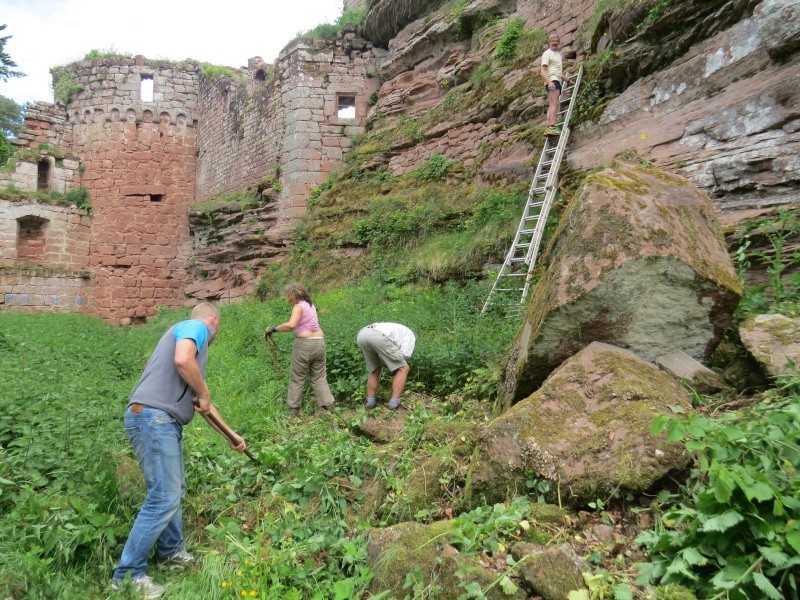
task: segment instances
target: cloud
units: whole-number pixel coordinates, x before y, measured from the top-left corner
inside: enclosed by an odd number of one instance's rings
[[[91,50],[114,50],[122,53],[141,54],[150,59],[168,59],[177,61],[189,58],[204,62],[233,67],[245,66],[249,57],[260,56],[271,63],[284,46],[299,33],[322,23],[334,22],[342,12],[343,0],[294,0],[290,2],[227,0],[203,9],[200,3],[183,0],[140,0],[134,4],[112,0],[3,0],[4,8],[0,23],[8,25],[2,34],[14,36],[6,43],[5,50],[27,76],[0,82],[0,94],[21,103],[40,100],[53,102],[49,68],[79,60]]]

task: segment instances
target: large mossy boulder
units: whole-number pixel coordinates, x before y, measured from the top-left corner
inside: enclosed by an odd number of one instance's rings
[[[648,361],[679,350],[700,361],[708,357],[725,334],[742,293],[734,270],[709,197],[680,178],[646,166],[623,163],[587,177],[584,185],[561,217],[560,225],[544,258],[547,268],[537,284],[503,370],[498,402],[502,409],[532,393],[557,366],[595,340],[631,350]]]
[[[501,573],[482,565],[478,558],[463,555],[448,542],[458,522],[450,520],[424,525],[412,522],[402,523],[388,528],[371,530],[368,535],[367,563],[375,575],[368,590],[373,594],[388,590],[393,598],[403,598],[415,592],[406,583],[413,582],[420,588],[439,591],[434,596],[440,600],[456,600],[465,595],[465,586],[476,583],[484,590],[496,581]],[[506,594],[496,585],[485,594],[490,600],[524,600],[527,596],[521,589],[512,594]]]
[[[550,494],[573,506],[585,506],[591,501],[645,492],[662,477],[685,467],[689,458],[682,445],[668,442],[663,435],[652,435],[651,426],[656,416],[676,410],[691,412],[691,398],[688,391],[670,375],[627,350],[595,342],[560,366],[545,382],[539,390],[490,422],[473,456],[465,491],[468,507],[503,501],[526,489],[526,482],[531,479],[550,481]]]

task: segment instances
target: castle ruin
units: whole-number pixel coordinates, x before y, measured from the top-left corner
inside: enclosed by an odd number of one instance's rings
[[[66,66],[75,92],[69,103],[38,103],[28,109],[13,171],[0,174],[0,188],[29,192],[86,189],[92,213],[73,207],[48,205],[0,192],[0,309],[87,311],[117,325],[142,322],[161,306],[179,306],[201,299],[238,299],[251,287],[261,269],[286,246],[294,223],[306,210],[309,193],[340,165],[353,137],[363,131],[370,95],[378,90],[376,49],[347,28],[333,41],[297,39],[284,49],[272,65],[255,56],[233,77],[205,77],[198,62],[151,60],[141,57],[85,60]],[[274,248],[231,270],[222,281],[204,280],[194,267],[197,247],[203,243],[191,234],[189,216],[191,207],[219,196],[254,187],[271,173],[276,200],[250,218],[261,220],[260,243]]]

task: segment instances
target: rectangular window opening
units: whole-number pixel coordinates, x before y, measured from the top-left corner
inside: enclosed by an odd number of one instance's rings
[[[163,201],[164,195],[162,194],[150,194],[150,201],[153,202],[159,202]]]
[[[152,102],[154,97],[154,86],[153,77],[149,75],[141,75],[141,85],[140,92],[141,100],[145,102]]]
[[[356,109],[355,96],[339,96],[338,99],[337,118],[342,119],[356,119]]]

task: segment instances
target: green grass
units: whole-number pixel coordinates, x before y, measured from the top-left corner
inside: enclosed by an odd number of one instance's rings
[[[327,340],[329,381],[342,410],[321,420],[309,414],[314,402],[308,397],[299,423],[285,421],[285,397],[292,336],[277,335],[279,350],[276,363],[263,340],[264,327],[287,319],[290,306],[278,299],[221,307],[221,329],[210,354],[207,376],[213,400],[231,426],[243,435],[262,465],[256,466],[234,451],[199,418],[184,430],[189,492],[184,504],[184,517],[190,548],[200,554],[201,566],[179,577],[155,567],[150,570],[157,582],[166,583],[171,598],[232,598],[255,591],[259,597],[333,598],[325,590],[335,589],[341,598],[358,597],[372,576],[364,564],[365,539],[355,514],[365,496],[358,489],[362,481],[380,474],[391,482],[397,478],[385,472],[387,461],[365,438],[353,434],[352,427],[366,416],[362,408],[366,372],[354,339],[359,328],[375,320],[393,320],[409,324],[420,336],[407,389],[445,394],[473,385],[487,359],[496,361],[511,336],[510,324],[499,326],[478,318],[483,287],[430,289],[367,286],[315,295]],[[0,524],[0,596],[39,598],[107,598],[106,586],[142,497],[141,480],[122,428],[122,416],[128,396],[159,337],[170,324],[187,317],[187,310],[164,310],[143,326],[123,330],[85,315],[0,312]],[[390,495],[384,513],[389,520],[402,513],[402,494]],[[411,471],[412,446],[397,452],[399,474]],[[417,431],[432,419],[430,414],[409,417]],[[381,394],[388,393],[388,381],[383,382]]]
[[[149,572],[174,599],[287,598],[320,600],[362,598],[373,576],[366,559],[365,530],[411,519],[425,523],[452,510],[460,526],[449,542],[466,554],[480,555],[517,541],[502,524],[520,521],[528,509],[525,498],[459,515],[458,498],[471,449],[459,453],[452,443],[433,441],[434,426],[475,427],[489,418],[498,372],[518,324],[512,319],[478,316],[489,282],[447,283],[435,286],[384,284],[374,277],[354,287],[312,292],[326,336],[329,381],[340,407],[332,416],[315,416],[308,396],[299,422],[287,422],[285,400],[292,335],[277,335],[278,355],[273,357],[263,339],[264,327],[287,319],[289,304],[275,296],[280,287],[264,287],[265,299],[221,307],[221,329],[211,351],[207,375],[213,399],[230,425],[244,436],[259,465],[236,453],[199,418],[185,429],[188,489],[183,516],[190,549],[199,555],[200,565],[179,576],[155,566]],[[0,313],[0,598],[89,600],[109,598],[107,584],[142,497],[142,481],[121,425],[125,403],[158,339],[169,325],[188,316],[187,309],[161,311],[145,325],[132,328],[113,327],[87,315]],[[722,410],[708,398],[696,417],[658,421],[672,439],[684,441],[697,460],[686,481],[657,497],[654,529],[638,538],[652,560],[641,567],[640,582],[682,583],[721,599],[731,583],[768,598],[796,592],[797,553],[800,549],[797,427],[800,386],[796,377],[781,381],[741,413]],[[362,407],[366,372],[354,337],[361,326],[377,320],[400,321],[419,335],[406,395],[410,408],[399,440],[381,447],[357,432],[368,416]],[[782,212],[774,220],[754,222],[736,255],[741,269],[760,259],[766,266],[770,285],[747,288],[747,313],[797,307],[796,254],[785,251],[796,232],[794,214]],[[431,263],[440,248],[467,243],[462,236],[501,230],[519,197],[495,190],[473,206],[470,219],[447,235],[416,247],[414,259]],[[446,487],[450,499],[420,506],[409,499],[410,476],[430,457],[446,467],[437,484]],[[366,481],[383,481],[387,492],[370,514],[360,512],[371,500]],[[604,582],[630,581],[631,568],[598,575]],[[480,400],[458,409],[450,395]],[[379,400],[387,401],[388,380],[382,381]]]

